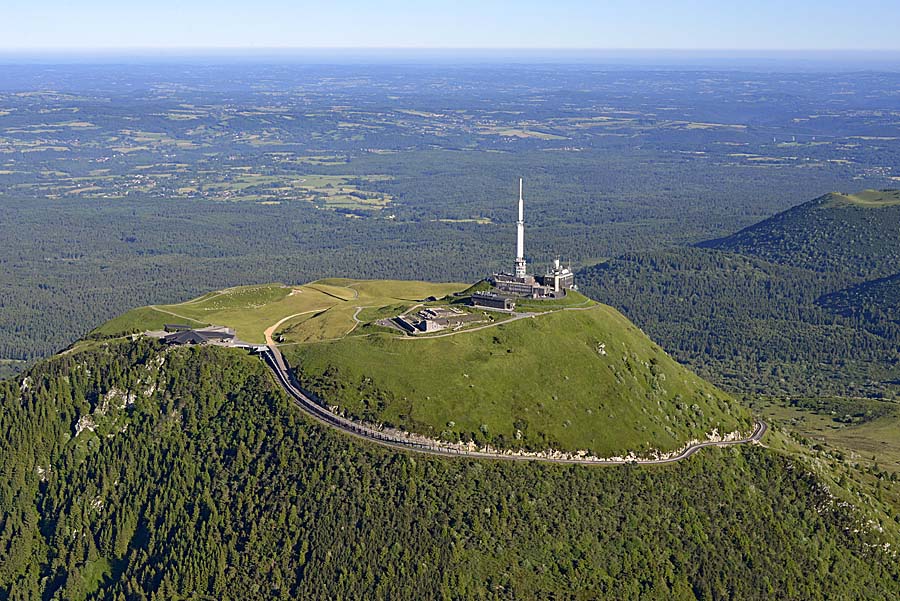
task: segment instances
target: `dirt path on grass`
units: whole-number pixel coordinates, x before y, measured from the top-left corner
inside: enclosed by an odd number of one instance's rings
[[[296,317],[312,313],[320,312],[324,309],[314,309],[294,314],[285,317],[281,319],[264,331],[264,336],[266,344],[272,346],[276,344],[271,337],[277,329],[284,323]]]

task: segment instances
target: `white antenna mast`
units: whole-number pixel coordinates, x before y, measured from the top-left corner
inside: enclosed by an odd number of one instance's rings
[[[518,279],[526,277],[526,262],[524,256],[524,209],[523,186],[523,178],[520,178],[519,183],[518,217],[517,224],[517,252],[515,262],[515,275]]]

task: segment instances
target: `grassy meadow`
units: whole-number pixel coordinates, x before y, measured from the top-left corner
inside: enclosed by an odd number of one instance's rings
[[[879,190],[869,189],[853,194],[831,193],[832,200],[824,206],[830,207],[839,206],[843,204],[863,207],[876,208],[890,206],[894,206],[900,204],[900,190]]]
[[[837,399],[825,399],[819,406],[793,406],[780,400],[768,399],[755,401],[754,406],[769,423],[792,431],[810,440],[814,444],[822,445],[845,452],[846,460],[864,465],[878,465],[893,471],[900,470],[900,405],[892,401],[872,399]]]
[[[195,326],[220,325],[234,328],[239,339],[252,343],[266,343],[265,331],[278,324],[271,334],[279,334],[286,343],[301,343],[338,338],[355,331],[358,323],[353,317],[359,311],[386,306],[395,306],[403,310],[430,296],[442,297],[465,288],[466,284],[440,284],[411,281],[364,281],[344,279],[328,279],[297,286],[269,284],[236,287],[212,293],[178,304],[143,307],[128,312],[106,323],[92,333],[96,337],[106,337],[159,329],[168,322]]]
[[[176,304],[145,307],[128,312],[97,329],[92,337],[111,337],[160,328],[166,323],[230,326],[240,339],[252,343],[277,342],[300,379],[312,390],[354,416],[453,441],[475,441],[509,448],[583,450],[599,455],[673,450],[716,429],[721,433],[749,429],[749,413],[737,407],[727,395],[678,364],[617,311],[574,292],[557,301],[523,301],[517,308],[534,316],[515,319],[504,313],[486,313],[485,323],[472,329],[411,338],[374,322],[424,305],[447,304],[428,300],[479,287],[458,283],[325,279],[298,286],[271,284],[234,287]]]
[[[450,440],[475,440],[511,448],[586,450],[602,455],[654,449],[671,450],[716,428],[721,432],[748,428],[749,414],[735,405],[729,396],[683,368],[618,312],[602,304],[583,310],[558,311],[479,330],[435,338],[412,338],[380,333],[282,348],[307,386],[355,416]]]

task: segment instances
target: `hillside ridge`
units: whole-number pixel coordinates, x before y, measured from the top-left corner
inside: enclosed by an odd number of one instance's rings
[[[881,190],[866,190],[853,194],[832,192],[800,204],[727,236],[698,243],[698,247],[711,248],[752,255],[775,263],[818,271],[842,272],[860,279],[867,279],[886,276],[896,271],[893,267],[900,258],[900,242],[896,234],[900,226],[900,191],[891,189]]]
[[[691,599],[727,590],[744,599],[769,599],[772,590],[795,590],[797,598],[845,597],[850,585],[855,593],[873,597],[897,587],[897,565],[888,543],[896,539],[887,510],[873,493],[848,477],[852,492],[837,485],[828,463],[785,448],[777,450],[750,445],[708,450],[685,461],[653,468],[621,466],[603,470],[505,461],[457,460],[399,452],[334,434],[294,410],[259,360],[232,349],[168,347],[141,336],[135,340],[111,340],[39,363],[18,380],[0,381],[0,451],[11,475],[0,483],[6,545],[0,546],[0,596],[16,599],[187,598],[194,596],[252,599],[365,597],[374,590],[396,599],[441,597],[449,587],[463,598],[531,598],[599,596],[614,598]],[[372,564],[414,566],[382,576]],[[498,596],[496,578],[499,571],[510,574]],[[821,578],[837,569],[847,578]],[[755,559],[751,570],[743,560],[750,551]]]
[[[404,431],[471,450],[490,449],[528,453],[578,453],[599,458],[661,456],[679,451],[692,442],[743,437],[753,429],[749,413],[724,393],[676,363],[621,314],[572,291],[565,298],[545,301],[525,300],[513,311],[493,311],[467,306],[466,297],[477,285],[367,280],[327,279],[300,286],[273,284],[229,288],[174,305],[136,309],[97,328],[92,335],[95,340],[158,330],[178,317],[235,329],[237,337],[251,346],[267,344],[286,356],[300,385],[339,412],[358,421]],[[411,335],[394,323],[395,316],[425,312],[447,316],[441,330]]]

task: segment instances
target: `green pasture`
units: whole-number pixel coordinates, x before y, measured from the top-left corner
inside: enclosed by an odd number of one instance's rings
[[[831,193],[832,199],[824,206],[839,206],[843,204],[871,208],[875,208],[893,206],[900,204],[900,190],[895,189],[883,190],[868,189],[854,194]]]
[[[717,427],[721,431],[749,428],[748,413],[734,404],[730,397],[679,365],[618,312],[601,304],[583,310],[559,311],[480,330],[436,338],[415,338],[384,334],[346,337],[340,340],[287,346],[282,349],[306,385],[357,417],[451,440],[475,440],[508,447],[586,449],[600,455],[654,449],[671,450]]]
[[[287,343],[298,343],[336,338],[355,330],[357,323],[352,317],[360,307],[409,306],[430,296],[443,296],[465,288],[466,284],[440,284],[406,281],[368,281],[332,279],[296,286],[273,284],[241,286],[207,294],[182,303],[139,308],[128,312],[106,323],[92,333],[97,338],[150,330],[160,330],[166,322],[198,326],[219,325],[235,328],[238,338],[251,343],[264,343],[266,330],[282,322],[275,332],[281,334]]]

